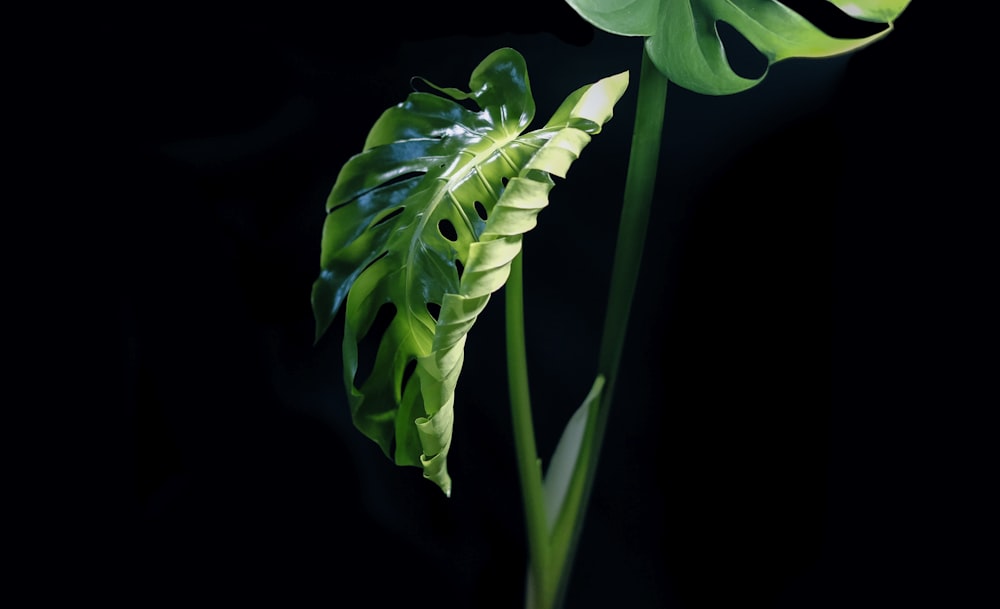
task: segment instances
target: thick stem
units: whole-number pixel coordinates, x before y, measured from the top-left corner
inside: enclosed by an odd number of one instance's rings
[[[595,476],[623,351],[632,303],[638,279],[640,263],[644,246],[657,170],[665,110],[668,79],[653,65],[644,48],[639,82],[635,120],[623,202],[597,372],[606,378],[606,384],[596,408],[591,411],[580,460],[574,473],[574,484],[579,485],[579,501],[562,513],[554,531],[554,554],[558,581],[555,607],[561,607],[565,597],[568,582]]]
[[[599,360],[598,372],[605,375],[608,381],[600,411],[603,419],[606,420],[621,359],[646,236],[657,171],[665,109],[668,79],[654,66],[644,50],[640,77],[635,124],[611,282]],[[596,441],[600,444],[602,433]],[[603,431],[605,424],[598,426]]]
[[[541,609],[551,607],[554,583],[549,561],[550,551],[543,492],[541,463],[537,453],[532,417],[528,379],[523,300],[523,254],[519,253],[513,260],[505,289],[506,343],[509,393],[511,406],[515,444],[528,539],[531,576],[529,591],[532,606]]]

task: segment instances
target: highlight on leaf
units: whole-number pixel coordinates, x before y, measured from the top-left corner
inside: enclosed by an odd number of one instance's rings
[[[436,93],[416,92],[382,114],[370,131],[363,150],[344,164],[327,199],[319,275],[313,286],[312,301],[318,341],[344,307],[343,373],[354,424],[399,465],[417,466],[448,495],[452,489],[447,463],[454,421],[455,388],[463,365],[465,338],[494,291],[504,285],[524,234],[535,226],[537,214],[547,205],[553,175],[563,177],[590,139],[612,116],[613,107],[628,86],[627,71],[601,80],[572,92],[542,128],[525,133],[536,111],[523,56],[506,47],[489,54],[472,73],[468,92],[428,84]],[[376,338],[373,363],[361,364],[358,345]],[[387,303],[392,318],[376,324],[376,317]],[[359,378],[359,367],[371,372]]]
[[[882,30],[856,38],[840,38],[829,35],[795,10],[777,0],[565,0],[578,14],[596,27],[614,34],[645,37],[645,48],[651,60],[661,72],[678,85],[696,92],[714,95],[732,94],[751,88],[762,81],[767,72],[757,77],[744,77],[736,73],[728,62],[719,24],[724,23],[736,30],[765,57],[768,67],[788,58],[819,58],[848,53],[881,39],[892,30],[893,23],[909,4],[910,0],[813,0],[831,4],[850,18],[886,25]]]

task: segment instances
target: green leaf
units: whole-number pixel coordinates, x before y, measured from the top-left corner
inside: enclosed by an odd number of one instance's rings
[[[598,407],[605,383],[605,376],[598,375],[585,399],[566,424],[545,474],[544,487],[546,518],[550,532],[554,529],[558,518],[566,509],[566,502],[569,497],[572,479],[579,472],[582,454],[584,461],[592,448],[592,444],[584,445],[584,439],[592,413]],[[575,513],[579,511],[580,488],[570,502],[569,510]]]
[[[523,56],[508,47],[491,53],[472,73],[469,93],[425,83],[437,93],[414,92],[402,103],[386,111],[371,129],[363,151],[344,164],[328,198],[322,242],[321,272],[313,287],[312,301],[319,339],[345,304],[344,375],[354,424],[399,465],[422,466],[425,475],[450,494],[451,484],[446,465],[454,419],[455,388],[463,363],[465,337],[492,294],[505,283],[512,258],[520,251],[522,235],[535,226],[537,213],[547,205],[552,175],[564,177],[570,165],[607,120],[629,81],[625,72],[581,88],[569,96],[542,128],[523,134],[535,112]],[[395,312],[380,335],[371,373],[359,379],[359,345],[366,339],[383,305]],[[479,109],[469,110],[458,101],[468,101]]]
[[[597,27],[615,34],[645,37],[646,50],[653,62],[671,81],[696,92],[716,95],[731,94],[751,88],[763,80],[766,73],[757,78],[745,78],[735,73],[729,65],[716,24],[721,21],[733,27],[764,55],[769,66],[783,59],[828,57],[856,50],[887,35],[892,28],[892,23],[909,4],[909,0],[826,0],[851,17],[888,25],[884,30],[863,38],[843,39],[829,36],[806,19],[777,0],[566,0],[582,17]]]
[[[613,34],[632,36],[653,36],[656,32],[657,18],[660,8],[661,0],[565,0],[573,8],[585,19],[598,28]]]

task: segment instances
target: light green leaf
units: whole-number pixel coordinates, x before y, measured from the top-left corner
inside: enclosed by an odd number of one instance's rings
[[[851,17],[888,25],[884,30],[863,38],[843,39],[829,36],[806,19],[777,0],[567,0],[568,4],[593,25],[612,33],[645,37],[646,50],[656,67],[675,83],[697,92],[716,95],[736,93],[752,87],[762,81],[766,73],[757,78],[743,78],[730,67],[717,26],[717,22],[726,22],[740,33],[765,56],[769,66],[783,59],[828,57],[856,50],[887,35],[892,28],[892,23],[909,4],[909,0],[826,0]]]
[[[546,519],[550,532],[554,529],[558,518],[565,506],[570,492],[571,482],[581,457],[586,461],[587,453],[580,455],[584,447],[584,439],[588,424],[588,420],[598,405],[604,388],[605,380],[604,375],[598,375],[591,389],[581,405],[568,421],[558,442],[551,461],[546,471],[543,485]],[[579,509],[577,497],[570,509]],[[592,447],[592,443],[586,446],[588,452]]]
[[[858,19],[880,23],[891,23],[902,13],[909,4],[911,0],[827,0],[847,14]]]
[[[512,260],[520,250],[522,235],[533,227],[553,185],[550,175],[565,176],[569,166],[612,114],[613,107],[628,85],[626,72],[584,87],[570,95],[543,128],[523,134],[535,113],[524,59],[513,49],[501,49],[488,56],[472,73],[469,92],[427,84],[437,93],[417,92],[384,113],[372,128],[363,151],[344,164],[328,198],[322,245],[320,275],[314,284],[312,300],[318,338],[325,332],[346,300],[343,352],[345,382],[355,425],[398,464],[423,467],[424,475],[450,494],[451,486],[446,463],[452,435],[456,384],[462,368],[466,336],[491,295],[505,283]],[[392,319],[379,337],[371,373],[359,380],[359,350],[383,305],[393,307]],[[457,101],[472,101],[480,110],[469,110]]]
[[[661,0],[567,0],[568,4],[594,26],[613,34],[632,36],[650,36],[656,33],[657,16],[660,9]]]

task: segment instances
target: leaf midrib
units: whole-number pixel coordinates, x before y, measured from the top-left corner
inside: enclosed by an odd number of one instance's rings
[[[520,133],[501,142],[485,134],[480,135],[492,144],[467,162],[460,165],[460,169],[453,169],[448,176],[442,176],[436,179],[439,183],[430,201],[423,212],[416,230],[414,230],[407,248],[404,266],[404,279],[406,287],[412,285],[414,262],[413,257],[417,247],[421,246],[421,236],[426,229],[432,213],[447,195],[451,193],[457,181],[467,176],[470,171],[478,166],[497,151],[502,155],[505,147],[520,137]],[[419,317],[411,308],[409,300],[405,299],[405,308],[407,312],[407,329],[411,343],[416,345],[420,343],[414,324]],[[470,232],[475,235],[473,224],[455,197],[451,197],[454,205]],[[492,190],[492,186],[477,172],[486,187]],[[505,155],[504,160],[510,165],[515,166]],[[466,151],[459,151],[459,156]]]

